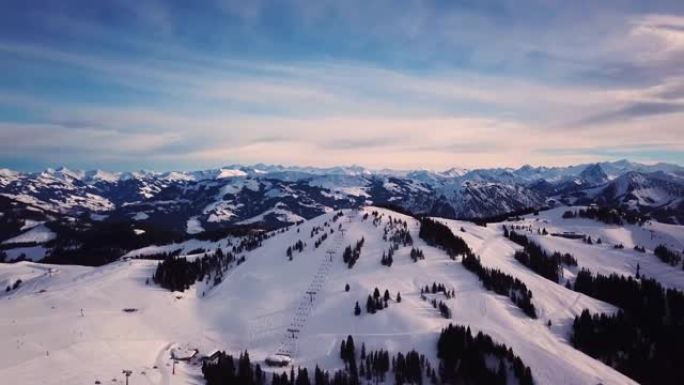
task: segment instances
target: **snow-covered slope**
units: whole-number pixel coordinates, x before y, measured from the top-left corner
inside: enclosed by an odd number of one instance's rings
[[[184,293],[172,293],[145,282],[151,277],[157,262],[145,260],[124,260],[96,268],[73,266],[48,266],[27,262],[0,265],[0,283],[6,286],[20,279],[24,282],[15,290],[0,295],[0,340],[8,342],[0,352],[0,378],[13,384],[86,384],[122,381],[122,369],[133,369],[132,383],[171,384],[201,384],[198,366],[179,362],[173,376],[170,348],[197,349],[206,354],[217,348],[234,353],[248,349],[253,360],[262,360],[285,346],[293,351],[295,365],[333,369],[344,367],[339,357],[339,342],[349,334],[369,349],[382,348],[394,352],[416,349],[437,365],[435,346],[439,331],[450,322],[469,326],[475,331],[481,330],[511,347],[531,369],[538,384],[630,384],[635,383],[609,367],[572,348],[567,340],[571,320],[585,308],[595,312],[613,312],[616,308],[539,277],[515,261],[512,255],[517,246],[502,237],[499,226],[482,227],[466,222],[443,220],[481,256],[483,265],[498,268],[524,282],[534,293],[533,302],[539,310],[539,319],[529,319],[508,298],[485,291],[477,277],[440,250],[424,244],[418,237],[419,224],[415,219],[387,210],[369,207],[359,212],[348,210],[334,222],[335,213],[325,214],[273,235],[258,248],[245,254],[245,262],[230,268],[221,284],[212,288],[200,282]],[[400,247],[394,255],[394,263],[390,268],[380,264],[380,257],[390,244],[382,238],[390,216],[407,222],[414,244],[424,251],[425,259],[414,263],[409,257],[410,247]],[[452,309],[453,319],[447,320],[420,298],[420,288],[435,282],[442,283],[456,292],[454,298],[442,300]],[[362,304],[375,287],[404,299],[375,314],[352,315],[356,300]],[[129,256],[180,249],[183,255],[201,247],[209,251],[217,244],[197,242],[134,252]],[[359,261],[350,269],[340,260],[343,248],[365,238]],[[296,345],[291,344],[286,330],[295,319],[301,326]],[[306,245],[302,253],[295,252],[291,261],[286,256],[286,248],[301,239]],[[329,235],[319,248],[313,247],[322,232],[311,238],[313,228],[320,228]],[[653,230],[681,240],[681,234],[675,229],[658,227]],[[602,264],[620,269],[624,262],[607,257]],[[552,249],[565,245],[554,238],[548,237]],[[375,211],[380,218],[374,225],[372,214],[366,220],[363,215]],[[313,299],[305,293],[315,287]],[[555,217],[539,217],[550,222]]]
[[[55,238],[56,234],[49,229],[43,224],[38,225],[33,227],[21,234],[12,238],[6,240],[1,243],[3,244],[10,244],[33,243],[45,243]]]
[[[618,225],[609,225],[589,219],[579,218],[562,218],[563,212],[584,207],[572,207],[568,208],[559,208],[540,212],[538,216],[530,215],[519,221],[504,223],[509,226],[514,225],[532,228],[526,234],[548,250],[572,253],[577,259],[580,267],[586,268],[593,272],[607,275],[614,273],[632,277],[636,272],[639,264],[642,276],[656,278],[663,286],[684,290],[684,271],[681,266],[672,266],[661,261],[652,252],[659,245],[664,245],[672,250],[680,251],[684,249],[684,226],[667,224],[652,221],[641,226],[628,224]],[[560,237],[538,235],[538,230],[546,229],[548,233],[570,233],[589,236],[594,240],[593,244],[586,244],[580,239],[568,239]],[[633,250],[636,245],[645,248],[645,253]],[[625,247],[616,249],[617,244]],[[600,238],[601,244],[595,243]]]

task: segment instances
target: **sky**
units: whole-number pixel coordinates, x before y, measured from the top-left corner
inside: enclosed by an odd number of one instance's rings
[[[4,0],[0,17],[0,168],[32,170],[63,165],[72,168],[183,170],[211,168],[233,163],[326,166],[355,164],[373,168],[418,169],[445,169],[453,167],[514,167],[526,164],[553,166],[628,158],[634,161],[684,163],[684,1],[484,0],[417,1],[385,0],[170,1]]]

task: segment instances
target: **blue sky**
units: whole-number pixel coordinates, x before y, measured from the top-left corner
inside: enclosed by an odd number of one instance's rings
[[[322,166],[356,164],[377,168],[426,168],[557,165],[625,158],[637,161],[684,163],[684,1],[557,1],[553,0],[449,1],[168,1],[7,1],[0,15],[0,166],[28,170],[64,165],[75,168],[136,169],[198,169],[233,163],[273,163]]]

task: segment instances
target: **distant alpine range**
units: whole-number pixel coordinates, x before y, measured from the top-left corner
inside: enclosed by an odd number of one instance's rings
[[[175,171],[161,172],[142,171],[132,172],[83,171],[64,168],[49,169],[39,172],[19,172],[6,169],[0,170],[0,209],[5,213],[0,219],[0,238],[8,245],[24,246],[35,243],[34,236],[23,234],[34,224],[39,224],[37,240],[54,242],[53,250],[62,250],[59,254],[73,255],[73,247],[58,240],[73,238],[74,231],[81,237],[96,231],[136,231],[141,243],[147,237],[169,240],[196,234],[222,233],[245,227],[273,229],[296,223],[338,209],[361,207],[369,204],[390,206],[423,215],[474,220],[504,216],[561,205],[598,205],[646,216],[661,222],[679,224],[684,222],[684,166],[663,163],[649,165],[623,160],[565,167],[535,167],[476,169],[453,168],[445,171],[409,170],[371,170],[357,166],[324,168],[279,166],[259,164],[250,166],[232,165],[221,168],[188,172]],[[25,255],[28,259],[41,260],[49,250],[41,249],[36,255]]]

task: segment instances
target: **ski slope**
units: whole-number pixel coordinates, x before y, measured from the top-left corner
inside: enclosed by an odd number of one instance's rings
[[[220,349],[235,354],[247,349],[253,360],[263,360],[286,347],[295,365],[331,369],[343,368],[338,352],[341,340],[351,334],[359,347],[363,341],[368,349],[388,349],[391,353],[416,349],[436,365],[436,343],[440,330],[450,323],[469,325],[475,332],[480,330],[512,348],[531,369],[537,384],[630,384],[634,382],[604,364],[572,348],[567,341],[572,319],[585,308],[595,312],[615,312],[615,307],[577,293],[538,276],[514,260],[513,253],[518,246],[502,237],[500,226],[481,227],[465,222],[443,220],[481,256],[483,265],[498,268],[522,280],[532,291],[539,318],[532,320],[506,298],[484,290],[478,278],[440,250],[424,244],[418,237],[419,224],[415,219],[387,210],[369,207],[358,212],[348,211],[334,223],[332,212],[297,225],[264,241],[261,247],[245,254],[246,262],[229,270],[221,284],[211,289],[200,282],[184,293],[172,293],[145,281],[152,276],[157,261],[123,260],[102,267],[50,266],[27,262],[0,265],[0,284],[7,285],[19,278],[24,282],[18,290],[0,294],[0,340],[9,342],[0,351],[0,378],[12,384],[65,384],[122,383],[124,369],[132,370],[131,384],[203,384],[199,365],[179,361],[174,374],[170,351],[198,349],[201,355]],[[389,216],[407,221],[415,246],[422,249],[426,258],[415,263],[409,258],[410,247],[402,247],[395,253],[392,267],[382,266],[379,258],[391,245],[381,238]],[[452,320],[444,319],[430,304],[420,298],[420,288],[433,282],[442,283],[457,293],[453,298],[438,297],[452,310]],[[582,242],[544,236],[545,247],[574,249],[580,266],[597,267],[589,263],[595,254],[580,254]],[[211,251],[217,244],[192,241],[182,244],[154,247],[129,253],[128,256],[181,249],[181,256],[200,246]],[[377,288],[392,293],[389,307],[374,314],[365,313],[365,300]],[[343,249],[362,238],[366,239],[358,261],[351,270],[341,259]],[[620,257],[608,255],[595,264],[616,271],[628,271]],[[313,227],[322,227],[329,237],[316,249],[310,234]],[[302,253],[294,252],[292,262],[286,257],[286,248],[301,239],[306,245]],[[377,227],[363,214],[378,211],[383,219]],[[657,230],[658,234],[681,240],[677,229]],[[352,314],[356,300],[364,310],[359,317]],[[292,325],[297,327],[296,339],[289,338]],[[402,302],[394,302],[397,292],[401,292]],[[552,223],[553,217],[538,216]]]
[[[524,217],[522,221],[506,222],[509,227],[513,225],[531,227],[531,232],[523,232],[549,251],[569,252],[576,257],[580,268],[585,268],[595,273],[607,275],[614,273],[635,276],[638,263],[642,275],[656,279],[664,286],[684,291],[684,271],[680,265],[672,266],[664,263],[653,254],[653,249],[661,244],[681,254],[684,249],[684,226],[673,225],[656,222],[649,222],[642,226],[626,224],[621,226],[610,225],[584,218],[562,218],[562,213],[568,209],[563,207],[541,212],[538,216],[530,215]],[[537,229],[544,229],[551,233],[572,232],[589,236],[594,240],[594,244],[586,244],[580,239],[569,239],[558,237],[538,235]],[[635,251],[633,246],[641,246],[647,249],[645,253]],[[614,249],[616,244],[622,244],[625,249]],[[598,238],[603,242],[600,244],[595,243]],[[574,271],[565,271],[574,276]]]

